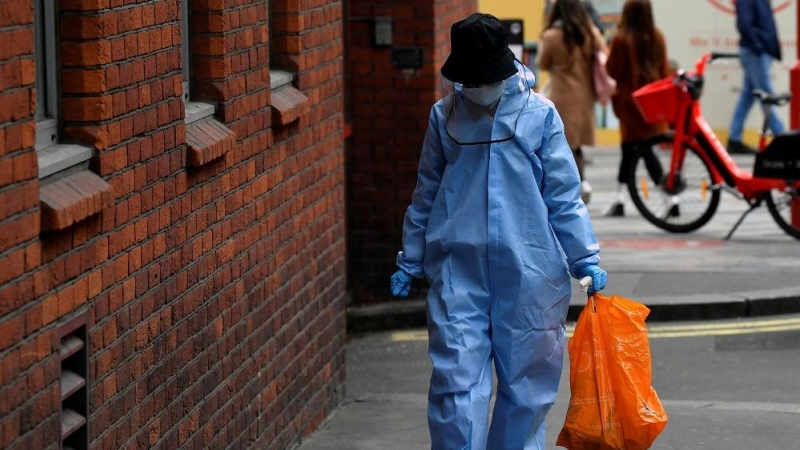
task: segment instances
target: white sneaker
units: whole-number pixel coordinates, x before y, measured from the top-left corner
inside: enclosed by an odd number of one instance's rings
[[[618,200],[614,200],[604,208],[601,212],[601,216],[606,217],[624,217],[624,203]]]
[[[592,188],[589,182],[585,180],[584,179],[581,183],[581,197],[584,203],[588,205],[590,201],[592,192]]]
[[[665,196],[662,206],[653,214],[663,220],[666,220],[671,217],[680,217],[679,201],[679,197],[674,195],[667,197]]]
[[[619,190],[613,194],[612,201],[601,211],[601,215],[605,217],[624,217],[625,191]]]

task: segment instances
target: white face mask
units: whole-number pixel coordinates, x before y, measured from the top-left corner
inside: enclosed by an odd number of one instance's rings
[[[495,84],[471,88],[463,87],[462,91],[465,97],[474,103],[485,106],[491,105],[501,97],[504,91],[506,83],[506,79]]]

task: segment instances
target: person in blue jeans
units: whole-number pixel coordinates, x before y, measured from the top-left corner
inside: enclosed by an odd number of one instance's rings
[[[770,66],[773,59],[781,61],[781,51],[771,5],[769,0],[736,0],[736,6],[737,28],[740,35],[740,62],[744,72],[743,86],[740,96],[735,108],[729,132],[728,153],[755,153],[753,149],[742,143],[742,136],[744,122],[755,100],[752,90],[759,89],[768,92],[773,92],[770,76]],[[769,127],[774,136],[784,131],[784,125],[778,117],[774,107],[768,107]]]

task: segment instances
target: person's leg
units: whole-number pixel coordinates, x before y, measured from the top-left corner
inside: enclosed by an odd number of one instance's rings
[[[647,147],[641,149],[646,168],[652,180],[656,185],[660,185],[663,177],[663,168],[657,156],[653,152],[653,147]]]
[[[568,295],[549,308],[526,308],[518,303],[516,307],[493,308],[492,329],[492,346],[494,353],[497,376],[497,394],[489,434],[488,449],[512,449],[545,450],[545,418],[555,400],[563,365],[564,346],[566,338],[563,325],[569,303]],[[508,302],[524,302],[523,298],[519,300],[499,299]]]
[[[428,398],[428,420],[432,449],[485,449],[488,431],[490,401],[492,392],[491,347],[489,332],[489,316],[490,296],[479,288],[480,283],[471,283],[468,287],[463,285],[462,280],[451,274],[470,274],[471,270],[460,270],[453,268],[459,264],[450,258],[442,262],[441,279],[433,281],[427,297],[429,341],[429,355],[433,365]]]
[[[632,165],[635,163],[635,157],[638,152],[642,152],[645,166],[652,180],[656,185],[660,184],[663,173],[663,169],[660,162],[651,147],[638,148],[642,142],[638,141],[630,141],[622,144],[622,159],[617,179],[620,187],[627,186],[627,178]]]
[[[579,147],[572,149],[573,156],[577,166],[579,174],[580,179],[583,180],[585,179],[584,172],[585,163],[581,147]]]
[[[772,62],[772,57],[766,53],[755,57],[755,61],[752,63],[750,77],[752,81],[754,89],[760,89],[770,93],[774,93],[770,76],[770,69]],[[769,127],[775,136],[784,132],[784,126],[777,114],[775,106],[768,107]]]
[[[612,200],[601,212],[601,216],[614,217],[620,217],[624,216],[624,212],[625,194],[627,186],[627,179],[629,168],[633,162],[635,143],[631,142],[623,142],[621,145],[621,158],[618,170],[617,179],[618,182],[613,195]]]
[[[585,176],[585,159],[581,147],[577,147],[576,149],[571,149],[578,169],[579,175],[581,182],[581,198],[585,204],[589,204],[593,190],[590,184]]]
[[[625,185],[627,183],[627,179],[630,168],[634,161],[636,142],[622,142],[621,147],[622,157],[620,163],[617,179],[618,183]]]
[[[740,61],[743,71],[743,86],[738,100],[735,106],[729,130],[729,141],[740,143],[742,140],[743,129],[746,118],[754,102],[754,97],[751,93],[755,87],[752,77],[754,73],[758,72],[758,68],[759,63],[757,55],[742,46],[740,49]]]

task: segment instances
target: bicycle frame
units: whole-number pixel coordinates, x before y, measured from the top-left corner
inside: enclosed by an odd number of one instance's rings
[[[701,56],[695,63],[695,72],[688,74],[680,74],[675,81],[681,87],[678,102],[678,119],[675,123],[675,133],[670,170],[665,180],[665,185],[668,189],[674,186],[676,174],[680,172],[685,154],[685,146],[695,149],[711,168],[713,179],[711,188],[718,189],[727,185],[749,202],[758,201],[772,189],[780,189],[786,187],[786,181],[782,179],[754,177],[752,173],[741,169],[732,158],[702,115],[699,94],[694,98],[687,84],[687,80],[693,80],[702,89],[706,65],[714,56],[710,52]],[[796,186],[800,187],[800,182],[795,182]]]

